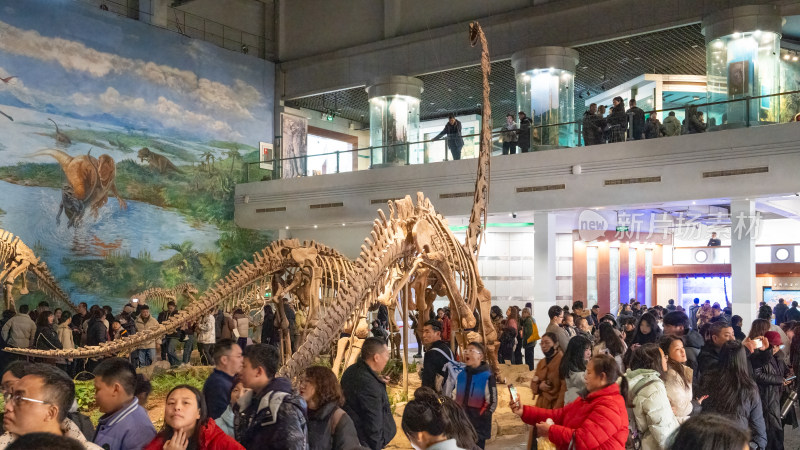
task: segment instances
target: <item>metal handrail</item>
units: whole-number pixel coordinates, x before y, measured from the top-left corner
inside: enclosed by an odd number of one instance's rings
[[[283,162],[297,160],[307,160],[311,158],[337,156],[336,173],[339,173],[339,163],[340,155],[350,153],[370,152],[370,156],[377,150],[388,148],[406,147],[407,149],[415,145],[420,145],[438,140],[446,141],[447,137],[436,139],[431,139],[409,142],[403,142],[345,150],[336,151],[313,155],[309,155],[285,158],[276,157],[273,163],[273,171],[277,167],[279,172]],[[693,103],[685,104],[682,109],[693,107],[699,110],[712,106],[733,103],[746,102],[746,127],[750,127],[750,103],[755,100],[766,98],[800,94],[800,90],[794,90],[785,92],[755,96],[747,96],[739,98],[697,104]],[[537,130],[549,129],[554,127],[575,126],[574,132],[578,135],[577,146],[582,146],[582,129],[583,118],[579,118],[573,121],[551,124],[531,126],[530,131],[532,137]],[[681,108],[664,108],[645,111],[646,115],[676,110]],[[507,132],[495,126],[492,132],[493,141],[499,134]],[[261,161],[245,162],[247,169],[247,178],[249,182],[249,166],[255,164],[261,164]],[[465,135],[461,138],[481,137],[480,133]],[[447,161],[449,153],[445,146],[445,161]],[[628,130],[632,127],[628,116]],[[406,160],[410,152],[406,150]],[[306,173],[301,176],[310,176]]]

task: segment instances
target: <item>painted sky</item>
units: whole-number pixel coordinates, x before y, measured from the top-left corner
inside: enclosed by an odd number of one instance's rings
[[[0,78],[17,77],[6,83],[0,82],[0,104],[31,108],[49,113],[83,118],[155,133],[198,139],[232,140],[257,146],[259,141],[272,141],[274,65],[269,62],[229,51],[136,21],[114,15],[75,1],[61,0],[0,0]]]

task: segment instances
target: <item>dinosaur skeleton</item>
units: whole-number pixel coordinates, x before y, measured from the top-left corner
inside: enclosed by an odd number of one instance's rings
[[[219,308],[229,311],[238,307],[263,307],[265,290],[271,290],[271,301],[277,304],[276,321],[283,335],[281,352],[284,362],[277,375],[293,378],[297,376],[337,340],[339,352],[333,367],[351,364],[365,335],[364,320],[367,310],[378,303],[386,305],[392,313],[399,304],[404,310],[415,309],[421,319],[425,317],[437,296],[445,296],[450,300],[455,338],[463,349],[471,341],[484,342],[495,372],[499,372],[496,355],[498,341],[490,316],[491,295],[481,281],[477,267],[477,258],[488,209],[490,156],[489,60],[486,40],[480,26],[473,22],[470,26],[470,41],[473,46],[480,43],[483,78],[483,107],[481,140],[474,200],[464,245],[458,242],[442,216],[436,213],[429,199],[418,193],[415,205],[410,196],[388,203],[389,215],[380,210],[358,258],[352,262],[335,250],[313,241],[301,243],[293,239],[276,241],[254,255],[252,262],[244,261],[195,301],[191,302],[177,314],[154,329],[100,345],[63,350],[6,349],[15,353],[34,356],[82,358],[131,351],[143,343],[166,334]],[[299,331],[303,343],[292,353],[283,303],[292,297],[307,316],[304,328]],[[350,338],[339,339],[341,332],[350,334]]]
[[[167,303],[171,301],[177,302],[178,298],[183,295],[191,301],[195,300],[194,294],[198,293],[197,289],[192,283],[182,283],[170,289],[162,288],[151,288],[131,296],[131,302],[135,299],[141,304],[147,304],[155,306],[162,310],[166,309]]]
[[[68,296],[60,287],[45,263],[37,258],[32,250],[18,237],[7,231],[0,229],[0,282],[7,309],[14,309],[14,301],[13,290],[16,279],[22,274],[21,285],[18,292],[23,295],[29,293],[26,274],[29,272],[35,275],[38,288],[44,292],[51,299],[60,302],[73,310],[77,310],[76,306],[70,301]]]

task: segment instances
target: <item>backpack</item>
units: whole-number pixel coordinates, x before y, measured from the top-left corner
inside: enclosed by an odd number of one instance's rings
[[[442,354],[448,361],[443,367],[447,375],[440,383],[438,377],[441,375],[437,374],[437,384],[440,388],[440,392],[444,395],[450,397],[452,392],[455,388],[458,376],[466,367],[465,363],[456,361],[449,356],[446,352],[438,348],[434,348],[433,351],[436,351]]]
[[[626,407],[629,421],[628,428],[629,433],[626,445],[626,450],[641,450],[641,436],[642,434],[638,428],[635,418],[633,400],[640,391],[649,385],[657,382],[660,380],[650,380],[643,385],[634,392],[629,392],[630,401],[626,400]]]

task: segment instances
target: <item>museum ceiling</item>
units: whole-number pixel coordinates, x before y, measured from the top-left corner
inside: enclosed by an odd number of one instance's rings
[[[576,116],[583,113],[583,103],[579,98],[586,97],[587,89],[593,95],[604,88],[610,88],[646,73],[704,75],[706,71],[704,39],[699,24],[695,24],[616,40],[576,47],[580,55],[575,84]],[[421,100],[421,120],[445,117],[451,112],[463,114],[479,112],[481,99],[481,68],[475,66],[418,76],[423,80],[425,88]],[[287,106],[318,111],[333,110],[341,118],[368,123],[368,98],[363,87],[345,90],[286,101]],[[490,76],[493,123],[498,125],[502,123],[505,114],[516,110],[516,92],[514,72],[509,59],[493,62]]]

